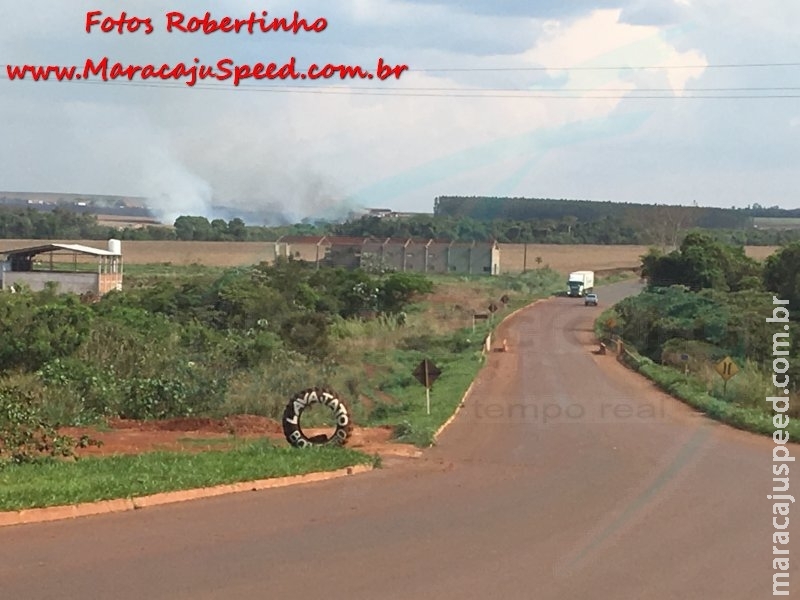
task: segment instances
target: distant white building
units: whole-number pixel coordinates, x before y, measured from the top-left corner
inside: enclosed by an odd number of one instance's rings
[[[383,218],[409,218],[419,216],[433,216],[433,213],[415,212],[409,212],[395,211],[391,209],[383,208],[370,208],[366,214],[366,216]]]

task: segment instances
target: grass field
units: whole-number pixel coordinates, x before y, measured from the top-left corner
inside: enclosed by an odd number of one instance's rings
[[[181,266],[197,264],[206,266],[229,267],[248,265],[272,260],[274,256],[274,245],[268,242],[190,242],[168,241],[124,241],[122,245],[124,260],[127,265],[155,264]],[[640,257],[648,251],[648,246],[627,246],[527,244],[527,251],[524,244],[501,244],[501,271],[509,273],[522,272],[524,265],[529,270],[547,266],[561,273],[584,269],[598,270],[635,267],[640,265]],[[13,249],[45,244],[44,240],[0,240],[0,253]],[[747,255],[761,261],[778,249],[772,246],[753,246],[747,248]],[[71,240],[63,243],[79,243],[94,247],[105,248],[104,241],[79,241]]]
[[[756,217],[753,219],[755,227],[762,229],[774,229],[789,230],[800,229],[800,218],[787,218],[765,217]]]
[[[526,265],[528,270],[541,266],[547,266],[562,273],[585,269],[599,271],[610,269],[639,267],[640,257],[649,251],[650,246],[622,245],[569,245],[535,244],[523,244],[500,244],[501,258],[501,271],[506,272],[521,272]],[[747,255],[761,261],[776,251],[778,247],[768,246],[752,246],[746,248]],[[536,260],[541,257],[541,264]]]
[[[0,470],[0,511],[17,510],[143,496],[150,494],[255,480],[335,470],[360,464],[376,464],[377,459],[353,450],[327,447],[308,449],[301,452],[287,447],[274,447],[267,439],[243,444],[232,450],[195,453],[161,452],[149,453],[137,456],[115,456],[100,458],[85,458],[77,462],[52,462],[48,464],[28,464]]]

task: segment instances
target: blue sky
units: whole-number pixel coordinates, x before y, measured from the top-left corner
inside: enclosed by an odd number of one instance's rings
[[[353,205],[429,212],[437,195],[505,195],[719,206],[774,205],[800,207],[797,185],[800,160],[800,98],[734,98],[730,96],[800,95],[800,66],[722,67],[726,65],[800,63],[800,5],[782,0],[588,0],[492,3],[475,0],[371,0],[255,2],[251,0],[130,0],[122,4],[108,0],[32,0],[0,6],[0,47],[7,64],[82,64],[87,57],[138,64],[231,58],[239,62],[298,60],[298,64],[350,63],[372,68],[379,58],[411,67],[399,82],[315,82],[299,89],[291,82],[249,83],[236,90],[228,81],[197,86],[84,82],[38,83],[0,81],[0,136],[0,190],[146,195],[168,220],[178,214],[209,214],[211,204],[223,204],[282,212],[294,218],[336,212]],[[325,17],[330,25],[322,34],[166,34],[163,29],[165,11],[243,18],[266,9],[271,16]],[[154,35],[85,33],[86,11],[99,10],[116,17],[123,8],[128,14],[153,18]]]

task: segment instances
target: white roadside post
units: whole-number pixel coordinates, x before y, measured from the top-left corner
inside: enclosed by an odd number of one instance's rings
[[[441,370],[431,361],[425,358],[416,368],[413,373],[414,377],[426,388],[426,411],[429,416],[431,411],[430,389],[432,385],[441,373]]]

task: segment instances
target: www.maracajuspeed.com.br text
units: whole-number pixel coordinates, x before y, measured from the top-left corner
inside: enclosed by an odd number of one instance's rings
[[[76,81],[96,79],[104,81],[126,80],[130,81],[169,80],[184,81],[190,88],[201,80],[230,81],[235,86],[246,80],[296,80],[347,79],[380,80],[398,79],[410,68],[406,65],[392,65],[379,58],[375,70],[370,70],[357,66],[337,64],[311,65],[305,69],[298,69],[294,56],[283,64],[258,62],[249,64],[240,64],[229,58],[220,59],[213,65],[204,64],[196,57],[192,63],[179,62],[174,64],[150,65],[135,65],[113,62],[107,57],[97,60],[87,59],[83,67],[50,65],[6,65],[8,79],[12,81],[18,80],[47,81]]]

